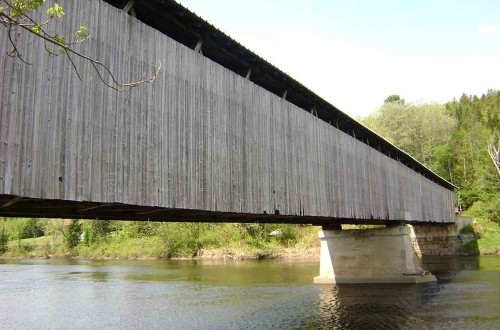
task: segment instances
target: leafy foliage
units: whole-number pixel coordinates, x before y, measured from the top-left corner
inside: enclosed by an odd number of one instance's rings
[[[21,238],[31,238],[40,237],[44,235],[44,233],[46,222],[44,219],[31,218],[27,218],[25,222]]]
[[[387,97],[384,101],[384,103],[398,103],[405,104],[405,100],[400,97],[399,95],[395,94]]]
[[[451,141],[453,149],[452,160],[455,184],[459,187],[459,202],[467,209],[475,203],[482,202],[484,206],[485,216],[496,221],[500,221],[500,176],[488,154],[488,142],[492,136],[498,135],[500,131],[500,91],[489,91],[480,97],[463,95],[458,101],[454,100],[446,104],[447,111],[458,120],[458,126]]]
[[[434,169],[441,165],[436,158],[443,158],[443,147],[450,141],[452,133],[456,126],[456,120],[446,113],[446,109],[443,105],[435,104],[429,104],[417,105],[396,101],[394,102],[386,102],[374,113],[363,119],[363,123],[384,137],[392,143],[409,153],[419,161]]]
[[[8,243],[9,239],[8,235],[5,230],[5,228],[3,225],[0,229],[0,255],[4,253],[8,250]]]
[[[11,240],[18,240],[28,238],[33,238],[43,236],[45,229],[47,221],[43,219],[31,218],[12,218],[4,221],[2,227],[8,235]]]
[[[88,220],[82,225],[84,240],[85,244],[90,245],[100,240],[105,239],[111,232],[113,230],[112,221],[108,220]]]
[[[80,221],[78,220],[71,220],[70,224],[65,228],[65,232],[64,235],[65,241],[68,247],[71,249],[77,246],[80,240],[80,237],[82,233],[82,225]]]

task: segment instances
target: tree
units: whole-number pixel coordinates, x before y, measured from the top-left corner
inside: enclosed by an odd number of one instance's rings
[[[434,103],[418,105],[405,103],[397,101],[384,103],[377,111],[362,120],[364,124],[370,128],[432,169],[437,168],[436,159],[436,152],[442,158],[442,149],[438,151],[438,147],[444,145],[450,141],[453,130],[456,126],[456,122],[446,111],[444,106]],[[449,171],[445,171],[442,175],[446,176]]]
[[[488,142],[488,153],[496,168],[498,172],[499,176],[499,181],[500,179],[500,134],[496,134],[498,135],[498,139],[494,136],[495,135],[491,136]]]
[[[452,148],[452,170],[454,178],[454,184],[458,185],[464,208],[468,208],[476,204],[475,209],[482,209],[485,217],[492,219],[499,219],[500,187],[499,172],[494,160],[496,151],[499,146],[496,142],[499,136],[500,126],[500,92],[491,90],[479,97],[474,95],[462,95],[459,100],[454,100],[446,104],[446,109],[449,114],[456,118],[458,125],[452,136],[451,144]],[[482,204],[486,207],[478,207]]]
[[[8,244],[9,238],[4,226],[2,225],[0,229],[0,255],[8,251]]]
[[[405,104],[405,100],[400,97],[399,95],[395,94],[387,97],[384,101],[384,103],[398,103]]]
[[[62,18],[65,14],[63,8],[57,3],[46,8],[46,19],[40,22],[36,19],[34,14],[41,9],[46,0],[0,0],[0,26],[6,27],[8,39],[13,49],[7,55],[17,58],[28,65],[31,65],[23,56],[17,45],[17,42],[21,32],[28,34],[32,34],[44,41],[45,45],[45,49],[51,56],[64,55],[69,61],[79,79],[82,80],[79,70],[74,60],[75,57],[83,59],[89,63],[100,79],[107,87],[119,91],[127,90],[145,83],[152,83],[156,78],[161,67],[161,62],[157,68],[155,74],[148,78],[130,82],[119,82],[108,67],[100,61],[82,53],[76,50],[75,46],[92,38],[87,31],[87,27],[83,25],[75,31],[70,39],[56,32],[48,30],[50,24]]]
[[[111,233],[112,229],[111,220],[87,220],[83,226],[84,240],[85,244],[89,245],[94,243],[102,239],[104,239]]]
[[[63,235],[65,239],[67,246],[71,249],[77,246],[80,240],[80,237],[82,233],[82,225],[80,221],[78,220],[71,220],[70,224],[67,226],[63,232]]]
[[[52,243],[54,246],[57,245],[58,240],[60,235],[64,235],[64,228],[65,230],[67,220],[63,219],[49,219],[45,228],[45,234],[46,236],[50,236],[52,239]]]
[[[32,218],[26,218],[28,219],[23,219],[24,221],[24,226],[22,234],[22,238],[34,238],[44,236],[44,232],[46,224],[46,221],[42,219]]]

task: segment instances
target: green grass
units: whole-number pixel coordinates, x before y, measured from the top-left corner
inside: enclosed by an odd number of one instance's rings
[[[472,225],[474,231],[478,237],[477,243],[479,250],[481,254],[491,254],[500,253],[500,225],[496,222],[485,219],[479,218],[475,218],[477,222]]]
[[[45,236],[34,238],[29,238],[18,240],[13,240],[8,243],[9,250],[11,248],[16,248],[19,244],[23,246],[44,246],[48,244],[62,244],[63,240],[62,235],[57,235],[59,236]]]
[[[9,241],[8,245],[8,251],[2,256],[7,257],[49,257],[47,256],[62,257],[67,256],[69,251],[64,246],[62,236],[43,236],[41,237]]]
[[[79,257],[87,259],[100,258],[125,259],[154,258],[161,258],[165,256],[165,250],[160,239],[154,236],[150,237],[130,238],[120,238],[115,236],[95,243],[88,246],[84,244],[80,244],[75,248],[74,253]]]

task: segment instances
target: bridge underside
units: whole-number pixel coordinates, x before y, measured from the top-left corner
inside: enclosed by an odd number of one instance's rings
[[[0,217],[23,217],[46,218],[89,219],[142,221],[175,222],[227,222],[250,223],[282,223],[318,225],[328,227],[339,224],[389,224],[385,219],[351,219],[313,216],[295,215],[267,214],[257,214],[180,209],[133,205],[118,203],[104,203],[84,201],[55,200],[47,199],[23,198],[11,195],[0,195]],[[413,223],[403,220],[399,223]],[[389,223],[396,223],[392,219]]]

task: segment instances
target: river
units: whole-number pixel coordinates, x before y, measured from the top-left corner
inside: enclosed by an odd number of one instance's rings
[[[438,276],[438,283],[427,285],[369,285],[347,286],[315,285],[311,283],[318,270],[319,264],[314,262],[206,260],[200,261],[114,261],[62,260],[0,260],[0,329],[430,329],[500,329],[500,257],[485,257],[476,258],[426,258],[426,266]]]

